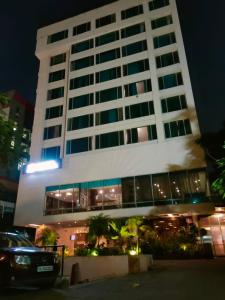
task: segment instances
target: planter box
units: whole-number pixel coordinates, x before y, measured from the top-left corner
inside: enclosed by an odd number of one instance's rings
[[[152,255],[143,255],[131,257],[125,255],[123,256],[109,256],[87,257],[65,257],[64,268],[64,275],[71,278],[71,283],[73,284],[84,281],[92,281],[97,279],[115,277],[122,276],[126,275],[130,273],[144,272],[148,270],[153,263]]]

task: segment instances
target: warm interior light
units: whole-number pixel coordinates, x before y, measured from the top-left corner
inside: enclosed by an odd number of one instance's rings
[[[29,174],[37,172],[40,172],[49,170],[58,169],[59,167],[59,162],[54,160],[48,160],[50,161],[46,161],[35,163],[31,163],[27,165],[26,169],[26,173]]]
[[[29,224],[30,227],[39,227],[39,225],[37,224]]]

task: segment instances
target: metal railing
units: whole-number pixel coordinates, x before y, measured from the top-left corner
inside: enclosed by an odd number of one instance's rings
[[[60,276],[63,277],[64,273],[64,265],[65,249],[65,245],[45,245],[43,246],[37,246],[40,248],[44,249],[44,250],[49,252],[53,252],[57,254],[58,254],[61,259],[60,260]]]

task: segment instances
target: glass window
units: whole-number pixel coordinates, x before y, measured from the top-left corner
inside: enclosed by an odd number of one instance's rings
[[[175,52],[169,53],[159,56],[156,57],[156,62],[157,68],[161,68],[164,67],[178,63],[179,63],[179,58],[178,53],[176,50]]]
[[[169,181],[169,174],[167,173],[164,173],[160,174],[156,174],[152,175],[152,183],[154,199],[156,205],[162,205],[167,204],[168,200],[171,199],[171,193]]]
[[[80,188],[76,187],[76,184],[72,185],[67,184],[69,185],[64,185],[51,188],[51,186],[49,192],[48,190],[49,188],[46,189],[46,209],[45,214],[48,215],[53,215],[69,213],[79,211],[80,207],[80,197],[79,189]]]
[[[122,178],[122,197],[123,207],[132,207],[136,206],[135,203],[135,192],[134,177],[128,177],[126,178]]]
[[[90,56],[76,60],[72,61],[70,67],[70,71],[78,70],[80,69],[89,67],[94,65],[94,56]]]
[[[61,117],[63,114],[63,107],[61,104],[60,106],[56,106],[52,107],[46,109],[45,119],[51,119]]]
[[[173,172],[169,174],[170,180],[170,184],[172,196],[172,199],[189,200],[190,198],[190,190],[188,177],[186,171],[181,171],[177,172]]]
[[[156,19],[151,21],[152,29],[160,28],[161,27],[172,24],[173,23],[172,16],[170,15],[167,16],[159,18]]]
[[[97,105],[99,103],[115,100],[122,98],[122,87],[115,87],[113,88],[107,89],[96,92],[96,101]]]
[[[161,7],[168,6],[169,4],[169,0],[152,0],[154,1],[150,1],[149,4],[149,9],[150,11],[161,8]]]
[[[72,54],[82,52],[90,49],[93,48],[93,39],[88,39],[90,40],[86,40],[82,42],[77,43],[73,45],[72,44],[71,52]]]
[[[66,61],[66,53],[62,53],[64,54],[61,54],[54,56],[50,58],[50,66],[51,66],[55,65],[60,64]]]
[[[146,80],[145,80],[137,82],[131,83],[127,85],[124,86],[125,92],[125,97],[137,95],[144,93],[150,92],[152,90],[151,81],[150,79]]]
[[[138,15],[143,14],[143,6],[141,5],[137,5],[139,6],[132,7],[128,9],[121,11],[121,19],[124,20],[122,19],[127,19]]]
[[[56,42],[64,39],[68,37],[68,30],[65,30],[58,32],[54,34],[48,36],[47,41],[48,44]]]
[[[181,73],[177,73],[175,74],[171,74],[163,76],[158,78],[159,88],[160,90],[169,88],[181,85],[183,84],[183,81]]]
[[[120,131],[116,132],[112,132],[99,135],[98,135],[94,138],[96,138],[95,144],[96,142],[96,149],[101,149],[106,148],[113,147],[121,145],[124,145],[124,135],[123,131]]]
[[[165,134],[166,138],[181,136],[187,135],[192,133],[190,122],[187,118],[186,120],[182,120],[174,121],[169,123],[165,123],[164,126]]]
[[[123,109],[121,108],[115,108],[117,109],[113,109],[104,111],[97,113],[96,114],[96,125],[100,125],[117,122],[123,120]]]
[[[61,137],[61,132],[62,126],[60,125],[54,125],[56,126],[52,126],[44,128],[44,135],[43,139],[45,140],[50,139]]]
[[[59,159],[60,157],[60,146],[56,146],[52,147],[44,148],[42,150],[41,159],[44,160]]]
[[[60,81],[58,80],[63,80],[65,77],[65,70],[60,70],[53,72],[49,73],[49,82],[48,80],[49,84],[51,82]]]
[[[153,40],[154,44],[154,48],[158,48],[166,46],[177,42],[176,41],[175,33],[173,32],[166,34],[156,37],[155,36]]]
[[[92,149],[92,137],[86,137],[84,138],[75,139],[71,140],[68,140],[66,146],[66,154],[80,153],[82,152],[91,151]]]
[[[93,114],[88,114],[86,115],[79,116],[77,117],[69,118],[68,120],[67,131],[77,130],[93,126]]]
[[[146,71],[147,70],[149,70],[149,60],[147,59],[143,60],[142,60],[134,62],[128,64],[123,66],[123,76],[131,75],[134,74]]]
[[[147,204],[150,205],[152,205],[153,199],[153,194],[151,186],[151,176],[149,175],[146,175],[142,176],[136,176],[135,179],[135,186],[136,198],[137,206],[144,206],[148,203],[145,202],[151,202]]]
[[[74,97],[69,99],[69,110],[74,109],[75,109],[91,105],[93,105],[94,99],[94,95],[92,92],[91,94],[87,94]]]
[[[206,172],[202,170],[188,170],[188,179],[190,184],[191,202],[194,204],[196,204],[200,202],[206,201],[207,191],[207,187]]]
[[[89,22],[85,23],[84,23],[77,26],[73,28],[73,35],[78,35],[86,32],[91,30],[91,23]]]
[[[149,101],[151,102],[145,102],[132,105],[128,106],[125,107],[125,115],[126,119],[130,119],[137,118],[154,114],[154,108],[153,101]]]
[[[92,137],[84,137],[86,138],[76,139],[70,140],[66,142],[66,154],[70,154],[84,152],[93,150],[92,149]]]
[[[121,32],[121,38],[125,38],[136,35],[140,33],[146,32],[145,31],[145,23],[138,23],[140,24],[133,25],[122,29]]]
[[[49,90],[48,91],[47,96],[47,100],[52,100],[63,97],[64,95],[64,87],[60,87],[58,88],[53,89]]]
[[[146,40],[141,41],[137,42],[124,46],[123,48],[122,46],[122,55],[123,57],[126,56],[132,55],[140,52],[148,50],[147,49],[147,44]]]
[[[120,48],[116,48],[118,49],[115,49],[103,52],[96,55],[96,64],[98,64],[113,60],[119,58],[120,58]]]
[[[116,14],[111,14],[106,16],[105,16],[96,20],[96,28],[97,28],[108,25],[109,24],[116,22]]]
[[[115,41],[119,40],[119,31],[115,31],[113,32],[112,32],[96,37],[95,41],[95,45],[96,47],[110,43],[114,42]]]
[[[96,73],[96,83],[104,82],[107,81],[112,80],[118,78],[122,77],[121,76],[121,69],[120,67],[116,67],[116,68],[109,69],[102,71]]]
[[[187,108],[186,98],[185,95],[179,95],[181,96],[176,96],[163,99],[161,99],[161,104],[163,114],[164,113],[175,111]]]
[[[75,89],[81,88],[87,86],[92,85],[94,82],[94,75],[92,74],[87,74],[89,75],[85,75],[80,77],[74,78],[70,80],[70,90]]]
[[[152,125],[143,127],[135,128],[134,128],[126,130],[126,144],[137,143],[146,141],[151,140],[157,139],[157,136],[156,125]]]

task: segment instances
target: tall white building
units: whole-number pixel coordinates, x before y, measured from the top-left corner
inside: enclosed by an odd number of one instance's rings
[[[40,61],[40,65],[31,150],[31,163],[51,159],[61,159],[61,168],[54,170],[21,175],[14,224],[23,226],[31,224],[49,224],[68,229],[67,233],[71,233],[76,223],[102,212],[113,217],[124,217],[134,215],[153,215],[177,213],[184,214],[204,212],[204,203],[208,195],[203,153],[195,141],[200,135],[190,79],[175,0],[119,0],[110,4],[51,25],[38,30],[36,54]]]

